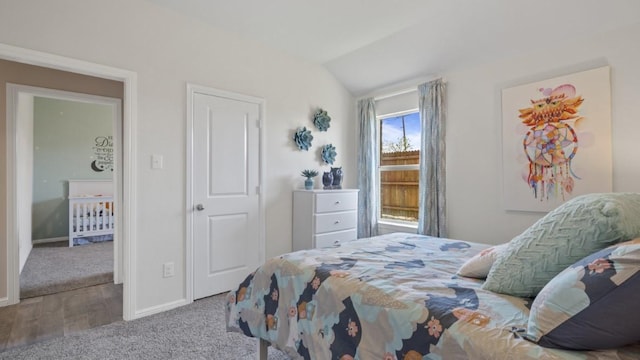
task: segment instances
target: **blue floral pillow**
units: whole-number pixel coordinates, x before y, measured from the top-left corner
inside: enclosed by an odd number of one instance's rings
[[[637,308],[640,303],[640,238],[612,246],[590,255],[564,270],[549,282],[541,291],[532,304],[526,338],[545,347],[575,350],[591,350],[615,348],[635,343],[640,341],[640,312]]]

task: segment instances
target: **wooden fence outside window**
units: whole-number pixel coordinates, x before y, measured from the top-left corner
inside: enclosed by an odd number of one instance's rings
[[[417,221],[418,217],[419,183],[419,170],[393,170],[393,171],[380,171],[381,199],[381,217],[384,219],[410,221]],[[419,164],[420,150],[409,151],[382,153],[380,162],[381,166],[390,165],[396,165]]]

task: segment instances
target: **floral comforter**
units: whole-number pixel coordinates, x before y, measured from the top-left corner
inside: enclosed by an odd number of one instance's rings
[[[469,242],[399,233],[342,243],[341,247],[293,252],[270,260],[247,277],[236,290],[228,293],[226,315],[227,329],[266,340],[295,359],[378,359],[382,360],[423,359],[640,359],[640,347],[630,347],[605,351],[579,352],[543,348],[522,338],[520,334],[527,324],[531,300],[498,294],[480,289],[482,281],[457,276],[456,272],[464,261],[488,246]]]

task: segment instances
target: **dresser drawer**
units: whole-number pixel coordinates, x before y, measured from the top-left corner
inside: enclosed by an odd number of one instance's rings
[[[317,194],[316,199],[315,208],[316,212],[320,213],[338,211],[353,210],[357,209],[357,192],[339,192],[331,193],[325,193]]]
[[[342,242],[346,241],[355,240],[357,237],[357,229],[350,229],[350,230],[327,233],[314,236],[315,242],[315,247],[318,248],[329,247],[336,246]]]
[[[356,211],[350,211],[346,212],[339,212],[333,213],[319,214],[315,215],[315,232],[316,234],[356,228],[357,218]]]
[[[294,190],[293,197],[292,249],[295,251],[319,247],[335,246],[334,243],[344,241],[357,239],[357,229],[358,189],[315,190]]]

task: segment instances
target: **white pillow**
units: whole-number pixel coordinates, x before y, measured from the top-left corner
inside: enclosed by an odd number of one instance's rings
[[[486,278],[492,266],[499,254],[505,250],[507,244],[496,245],[483,250],[465,262],[456,273],[461,276],[483,279]]]

